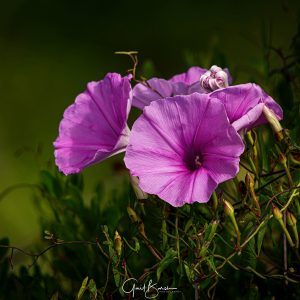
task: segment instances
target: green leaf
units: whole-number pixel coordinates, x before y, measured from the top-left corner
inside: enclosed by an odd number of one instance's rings
[[[242,261],[245,266],[249,266],[254,269],[256,268],[256,266],[257,260],[256,262],[257,257],[255,249],[255,238],[252,238],[245,247],[244,251],[242,253]]]
[[[45,170],[42,170],[40,173],[41,183],[48,193],[56,198],[57,198],[61,197],[62,193],[62,188],[61,183],[58,178],[56,178],[49,172]]]
[[[185,272],[188,279],[190,283],[193,283],[194,277],[194,273],[193,271],[187,263],[185,261],[184,266]]]
[[[113,271],[114,279],[116,286],[117,287],[119,288],[121,284],[121,275],[119,271],[116,267],[113,266]]]
[[[204,240],[204,241],[209,242],[211,242],[214,236],[217,229],[218,223],[216,220],[213,220],[207,227],[205,231]]]
[[[80,300],[85,292],[87,288],[88,279],[88,275],[83,281],[80,289],[77,295],[77,300]]]
[[[165,250],[167,247],[168,242],[167,229],[167,225],[165,220],[162,221],[162,226],[161,230],[162,234],[162,250]]]
[[[257,256],[261,255],[260,254],[261,249],[264,237],[266,232],[267,227],[265,224],[260,230],[257,235]]]
[[[206,258],[206,260],[208,267],[212,269],[212,271],[216,273],[217,275],[223,279],[226,279],[217,271],[214,259],[212,256],[210,256]]]
[[[189,229],[193,224],[193,218],[190,218],[186,223],[186,224],[184,228],[184,232],[185,230],[186,234]]]
[[[197,204],[196,209],[198,209],[198,210],[203,217],[208,220],[209,220],[213,217],[212,216],[211,212],[208,206],[202,203]]]
[[[171,248],[166,252],[166,255],[161,261],[157,269],[157,279],[159,282],[161,274],[174,260],[177,256],[177,252]]]
[[[90,292],[91,296],[90,294],[90,298],[94,300],[95,299],[97,299],[97,288],[94,280],[92,279],[91,278],[88,284],[88,288]]]

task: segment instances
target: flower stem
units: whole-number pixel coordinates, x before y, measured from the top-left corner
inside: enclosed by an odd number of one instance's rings
[[[297,248],[298,250],[299,246],[299,237],[297,227],[296,225],[292,227],[293,232],[295,239],[295,248]]]
[[[259,202],[254,190],[254,188],[250,190],[251,196],[257,209],[257,216],[260,217],[261,215],[261,210]]]
[[[298,190],[296,189],[294,189],[290,197],[286,203],[280,210],[281,212],[287,209],[291,203],[293,201],[294,197],[298,195]],[[300,181],[296,187],[299,188],[300,186]]]
[[[178,229],[178,221],[179,217],[178,216],[178,211],[176,214],[175,225],[176,241],[177,254],[178,256],[179,265],[181,264],[180,249],[180,241]]]
[[[248,158],[250,165],[251,168],[254,173],[255,173],[256,179],[260,178],[259,177],[257,169],[251,157],[249,156]]]
[[[282,165],[283,166],[288,179],[289,185],[291,188],[293,185],[293,181],[290,171],[288,167],[287,160],[286,156],[282,153],[280,151],[279,156],[279,161]]]
[[[285,236],[291,247],[295,247],[295,244],[294,244],[290,235],[285,225],[283,220],[281,218],[279,221],[278,219],[280,226],[281,224],[282,229],[284,232]]]
[[[232,219],[231,217],[231,220],[234,226],[236,232],[237,238],[237,248],[240,248],[240,244],[241,234],[235,218],[234,216]]]

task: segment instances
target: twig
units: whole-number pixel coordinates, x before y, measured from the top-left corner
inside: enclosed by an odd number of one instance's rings
[[[0,245],[0,248],[4,248],[11,249],[11,252],[12,250],[9,260],[10,258],[10,263],[13,269],[13,258],[14,250],[15,250],[27,256],[33,257],[34,260],[32,264],[29,265],[29,267],[32,267],[36,262],[40,256],[41,256],[51,249],[56,247],[60,245],[66,245],[81,244],[97,245],[97,243],[96,242],[86,241],[66,241],[62,242],[56,242],[47,247],[40,252],[38,253],[34,253],[26,251],[18,247],[14,246],[4,245]]]

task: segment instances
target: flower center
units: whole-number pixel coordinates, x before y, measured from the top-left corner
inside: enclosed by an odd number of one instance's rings
[[[203,159],[201,155],[190,155],[186,160],[186,164],[188,169],[192,171],[194,171],[198,169],[202,166],[203,162]]]
[[[202,163],[199,155],[198,154],[195,158],[194,162],[195,164],[195,168],[197,168],[197,170],[200,166],[201,168]]]
[[[215,65],[214,64],[211,68],[200,77],[200,85],[206,90],[210,92],[216,90],[220,88],[223,88],[228,86],[228,74],[221,68]]]

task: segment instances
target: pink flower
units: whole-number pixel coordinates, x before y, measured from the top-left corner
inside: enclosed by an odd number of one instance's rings
[[[54,143],[56,163],[60,170],[65,174],[77,173],[88,166],[103,160],[118,153],[125,151],[128,142],[128,138],[130,130],[127,125],[127,119],[131,105],[131,90],[130,81],[131,77],[121,77],[121,75],[114,73],[108,73],[102,81],[88,83],[87,88],[84,92],[78,95],[74,103],[65,110],[64,115],[59,127],[59,135]]]
[[[229,123],[223,104],[205,94],[195,93],[187,96],[177,96],[152,102],[149,106],[145,107],[143,114],[136,121],[133,126],[125,157],[125,163],[133,175],[139,177],[141,189],[148,193],[157,195],[162,199],[174,206],[181,206],[186,203],[201,202],[207,202],[218,184],[234,177],[239,169],[239,157],[244,149],[244,144],[234,128]]]

